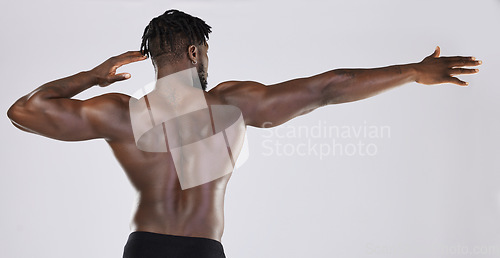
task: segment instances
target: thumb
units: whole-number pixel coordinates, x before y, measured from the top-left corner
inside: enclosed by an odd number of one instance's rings
[[[434,52],[428,57],[432,57],[435,58],[439,57],[440,53],[440,48],[441,47],[437,46]]]

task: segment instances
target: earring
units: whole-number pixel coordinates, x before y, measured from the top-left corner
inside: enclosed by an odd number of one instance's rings
[[[197,64],[197,61],[192,61],[192,64]]]

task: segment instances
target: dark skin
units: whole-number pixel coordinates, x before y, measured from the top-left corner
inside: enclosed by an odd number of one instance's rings
[[[108,93],[85,100],[71,99],[78,93],[95,86],[106,87],[115,82],[131,78],[129,73],[116,74],[116,69],[123,65],[147,59],[138,51],[130,51],[109,59],[91,70],[44,84],[15,102],[7,113],[14,126],[24,131],[63,141],[79,141],[102,138],[108,143],[138,193],[138,204],[131,230],[186,236],[203,237],[221,241],[224,228],[224,213],[223,209],[225,190],[232,173],[208,183],[184,190],[180,186],[171,155],[164,153],[145,152],[138,149],[135,143],[128,108],[129,95],[118,93]],[[246,125],[257,127],[273,127],[323,106],[365,99],[386,90],[411,82],[429,85],[448,83],[466,86],[466,82],[459,80],[456,75],[472,74],[477,73],[477,69],[466,68],[482,64],[473,57],[440,57],[439,46],[435,52],[418,63],[391,66],[372,69],[337,69],[306,78],[295,79],[272,85],[266,85],[252,81],[227,81],[204,93],[208,104],[219,104],[234,105],[241,110]],[[208,44],[189,46],[183,59],[173,65],[153,59],[157,79],[191,67],[208,67]],[[207,75],[206,69],[202,74]]]

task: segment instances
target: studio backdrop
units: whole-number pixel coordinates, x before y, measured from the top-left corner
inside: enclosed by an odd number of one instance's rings
[[[7,110],[16,100],[44,83],[90,69],[112,56],[131,50],[139,50],[142,34],[149,21],[169,9],[178,9],[203,19],[211,26],[208,77],[208,89],[228,80],[251,80],[269,84],[317,74],[338,68],[368,68],[419,62],[440,46],[442,56],[474,56],[483,61],[479,74],[459,77],[469,83],[468,87],[446,84],[430,86],[410,83],[365,100],[323,107],[272,129],[247,128],[248,152],[246,161],[234,171],[227,188],[225,204],[225,233],[221,239],[228,258],[371,257],[500,257],[500,113],[498,76],[500,64],[500,37],[497,31],[500,24],[500,1],[431,0],[285,1],[141,1],[137,0],[63,1],[3,1],[0,19],[2,56],[0,74],[3,80],[0,108],[5,113],[0,122],[2,136],[0,178],[0,256],[20,258],[37,257],[121,257],[129,233],[136,193],[104,140],[63,142],[20,131],[12,125],[6,115]],[[155,79],[153,67],[149,60],[121,67],[119,71],[131,73],[132,78],[105,88],[94,87],[74,97],[84,99],[110,92],[132,94]]]

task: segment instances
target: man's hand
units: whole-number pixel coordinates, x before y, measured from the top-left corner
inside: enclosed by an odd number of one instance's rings
[[[125,80],[130,78],[132,76],[128,73],[124,73],[116,74],[116,71],[120,66],[134,62],[141,61],[147,59],[147,56],[142,55],[140,51],[130,51],[110,58],[90,71],[96,79],[96,84],[101,87],[105,87],[117,81]]]
[[[462,57],[458,56],[450,57],[439,57],[441,48],[437,47],[434,53],[424,59],[419,63],[415,65],[417,73],[416,82],[428,85],[444,83],[453,83],[462,86],[466,86],[469,84],[451,75],[473,74],[478,72],[478,69],[473,69],[461,68],[464,67],[477,66],[481,64],[481,61],[475,59],[475,57]]]

